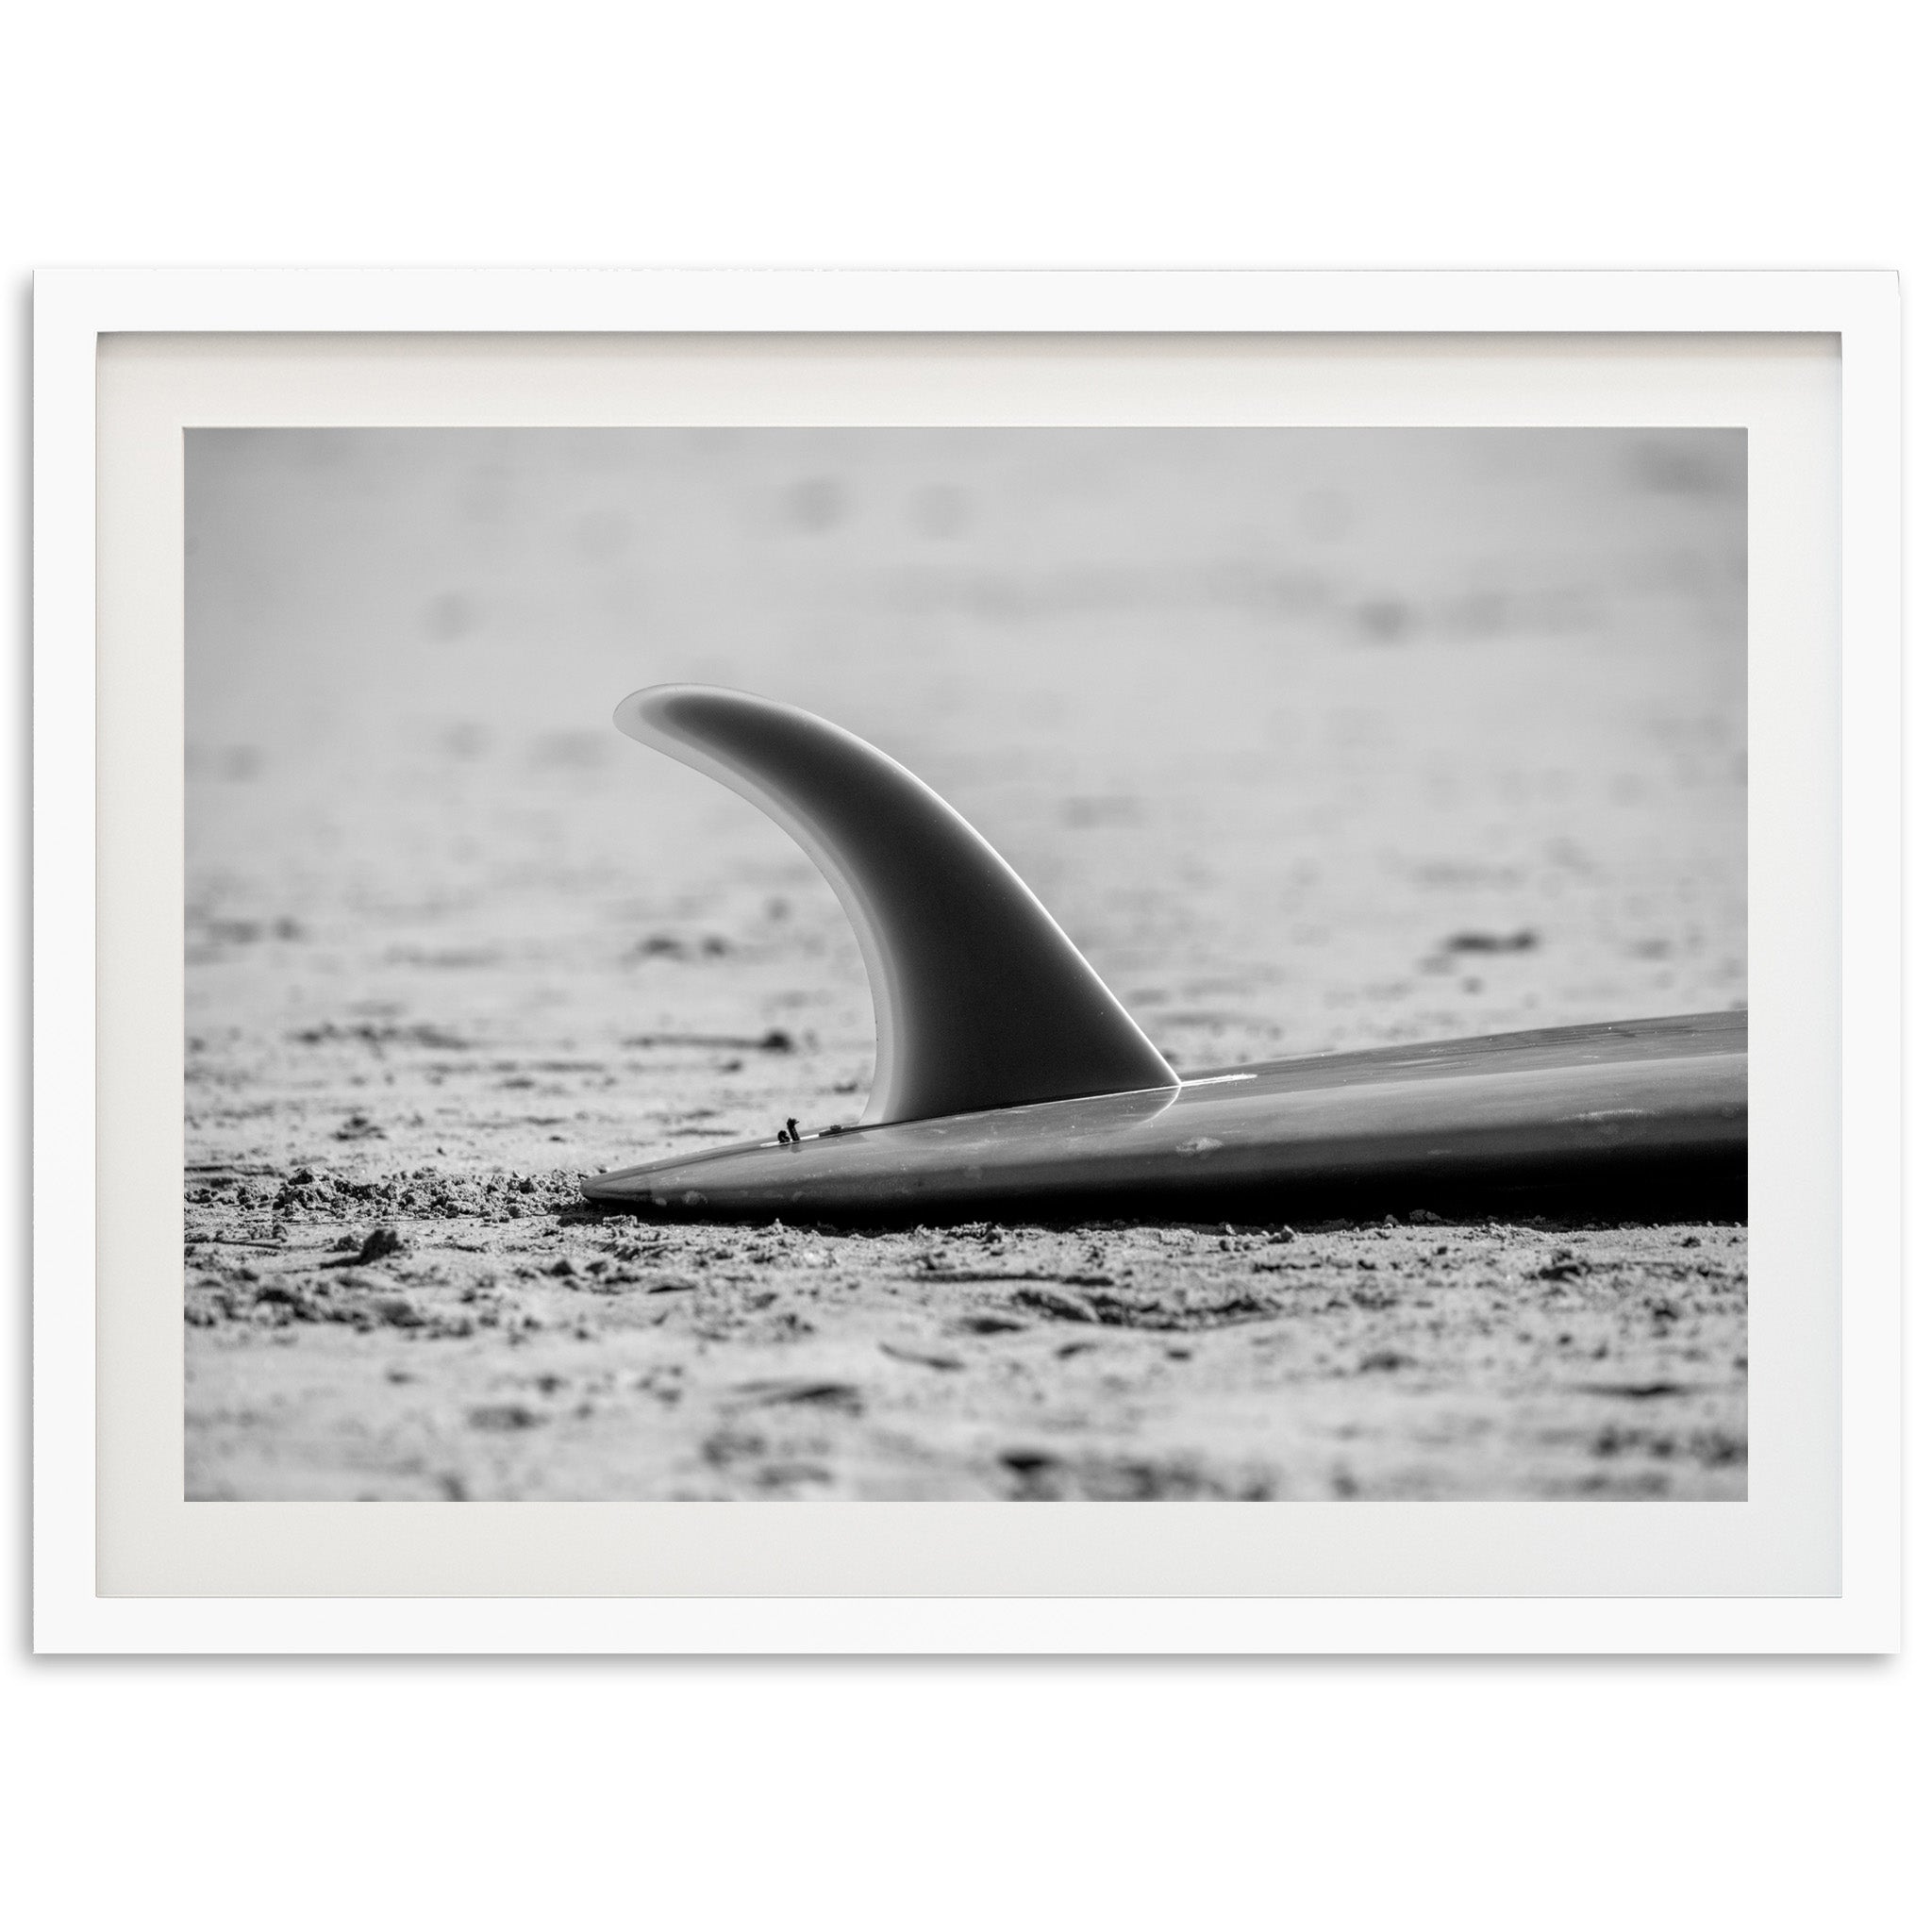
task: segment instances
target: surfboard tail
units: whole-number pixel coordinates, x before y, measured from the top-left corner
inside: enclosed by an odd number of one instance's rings
[[[585,1179],[585,1198],[605,1209],[736,1218],[941,1219],[1002,1210],[1284,1215],[1316,1202],[1467,1207],[1562,1199],[1594,1211],[1654,1212],[1663,1201],[1741,1213],[1747,1154],[1746,1019],[1742,1013],[1690,1015],[1396,1047],[1258,1065],[1181,1082],[1051,916],[991,846],[933,791],[874,746],[807,711],[746,693],[682,684],[635,691],[616,710],[621,730],[729,786],[785,827],[825,874],[852,918],[871,983],[877,1033],[875,1080],[858,1129],[800,1135],[791,1121],[779,1140],[660,1160]]]

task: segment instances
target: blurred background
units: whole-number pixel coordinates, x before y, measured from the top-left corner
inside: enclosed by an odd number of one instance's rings
[[[819,710],[896,756],[954,803],[1018,868],[1172,1060],[1185,1071],[1334,1046],[1742,1004],[1745,993],[1745,457],[1743,433],[1720,430],[194,430],[188,439],[188,906],[191,1146],[300,1157],[353,1115],[397,1154],[596,1168],[718,1137],[858,1115],[871,1070],[871,1008],[857,950],[831,892],[784,836],[731,793],[618,737],[608,718],[626,691],[673,679],[740,686]]]

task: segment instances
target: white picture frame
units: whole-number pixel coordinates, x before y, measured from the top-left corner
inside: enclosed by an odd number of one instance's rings
[[[1884,274],[772,274],[514,272],[56,272],[36,285],[36,1646],[48,1652],[1874,1652],[1896,1647],[1900,1621],[1899,325],[1895,278]],[[178,716],[177,662],[160,648],[98,658],[101,641],[144,636],[178,583],[180,535],[164,491],[151,488],[168,440],[188,421],[613,421],[621,385],[600,358],[626,341],[768,341],[781,381],[787,341],[848,343],[853,368],[885,369],[882,345],[955,346],[961,365],[1001,344],[1025,408],[1059,421],[1069,408],[1060,359],[1027,343],[1341,343],[1378,359],[1374,388],[1320,372],[1280,420],[1493,420],[1470,413],[1535,343],[1589,347],[1601,408],[1660,407],[1618,390],[1645,342],[1691,343],[1677,406],[1694,409],[1698,370],[1719,396],[1725,357],[1747,346],[1829,339],[1836,381],[1835,478],[1823,475],[1815,441],[1787,458],[1835,503],[1837,529],[1809,529],[1814,557],[1836,541],[1840,732],[1813,700],[1787,691],[1786,725],[1835,768],[1838,838],[1805,819],[1840,898],[1836,928],[1821,914],[1822,869],[1778,924],[1775,854],[1755,849],[1752,872],[1754,1009],[1760,988],[1811,949],[1812,984],[1835,980],[1842,1026],[1837,1042],[1754,1031],[1754,1161],[1763,1092],[1818,1122],[1835,1108],[1839,1170],[1790,1177],[1840,1197],[1833,1317],[1790,1349],[1783,1385],[1754,1345],[1752,1439],[1787,1446],[1812,1536],[1831,1518],[1829,1578],[1815,1565],[1764,1589],[1765,1573],[1695,1566],[1743,1519],[1679,1515],[1680,1585],[1612,1591],[1619,1538],[1641,1538],[1644,1505],[1166,1505],[1158,1515],[1186,1532],[1187,1511],[1224,1543],[1285,1521],[1265,1512],[1332,1509],[1341,1567],[1299,1591],[1246,1584],[1170,1594],[1165,1585],[1081,1592],[1074,1572],[1031,1569],[1024,1545],[989,1546],[967,1590],[893,1579],[890,1566],[827,1571],[825,1546],[905,1539],[905,1510],[971,1540],[974,1505],[464,1506],[467,1554],[382,1508],[420,1558],[400,1568],[315,1568],[315,1554],[363,1506],[179,1504],[163,1508],[126,1472],[157,1465],[152,1437],[171,1403],[179,1430],[178,1368],[154,1349],[104,1347],[124,1317],[117,1241],[153,1249],[160,1203],[120,1164],[127,1145],[167,1155],[159,1140],[171,1094],[115,1086],[133,1053],[179,1053],[108,996],[96,1009],[102,945],[169,914],[169,878],[107,867],[96,892],[97,810],[112,814],[143,779],[112,734],[137,703],[162,748]],[[1567,1591],[1452,1559],[1475,1525],[1512,1536],[1498,1509],[1592,1511]],[[609,1541],[613,1519],[594,1512],[665,1508],[737,1512],[690,1519],[697,1566],[656,1591],[613,1569],[574,1567],[567,1545]],[[1790,653],[1760,655],[1757,561],[1777,494],[1753,470],[1753,744],[1788,682]],[[1410,1539],[1435,1562],[1399,1589],[1347,1590],[1349,1545]],[[221,1538],[293,1567],[169,1569],[225,1511]],[[157,370],[135,430],[151,467],[117,468],[128,392],[117,365]],[[1051,1519],[1057,1543],[1091,1505],[1036,1513],[986,1506],[1037,1545]],[[1579,421],[1574,386],[1520,395],[1521,421]],[[1778,819],[1780,771],[1754,768],[1753,836]],[[1229,357],[1218,420],[1246,421],[1241,360]],[[435,349],[448,363],[434,382],[420,354],[382,373],[385,341]],[[289,372],[308,358],[314,414],[289,417]],[[477,390],[490,357],[524,358],[516,382]],[[1676,1511],[1772,1509],[1776,1494]],[[329,391],[329,361],[355,360],[358,375]],[[743,1574],[743,1590],[702,1588],[702,1576]],[[706,1538],[737,1553],[708,1574]],[[880,1594],[851,1587],[855,1574],[886,1574]],[[778,1549],[777,1568],[757,1568],[758,1544]]]

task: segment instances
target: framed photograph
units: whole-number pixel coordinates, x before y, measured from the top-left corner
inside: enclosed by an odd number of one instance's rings
[[[71,273],[42,276],[36,305],[37,989],[36,1643],[66,1651],[1874,1651],[1895,1647],[1899,1608],[1898,297],[1889,275]]]

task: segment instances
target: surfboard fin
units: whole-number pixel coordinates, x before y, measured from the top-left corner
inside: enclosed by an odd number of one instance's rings
[[[614,713],[619,730],[727,785],[787,829],[832,884],[855,927],[870,980],[878,1040],[874,1081],[863,1124],[911,1120],[1061,1099],[1177,1086],[1174,1072],[1019,876],[966,821],[917,777],[863,740],[805,710],[743,692],[693,685],[661,685],[631,693]]]

